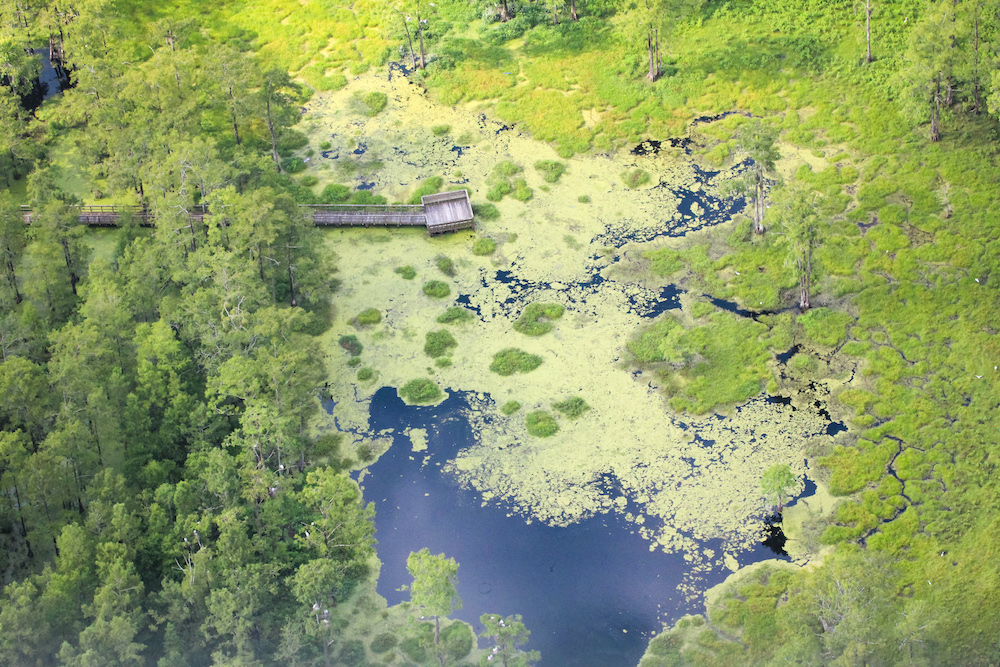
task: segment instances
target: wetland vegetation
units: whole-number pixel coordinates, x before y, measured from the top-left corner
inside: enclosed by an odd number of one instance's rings
[[[375,431],[372,400],[383,389],[421,411],[464,402],[439,423],[463,422],[472,434],[433,469],[485,507],[502,508],[504,518],[556,530],[611,516],[655,552],[679,556],[678,595],[689,605],[606,662],[643,665],[994,664],[1000,619],[999,563],[991,558],[1000,490],[994,478],[1000,351],[996,304],[1000,7],[996,0],[841,2],[790,0],[520,2],[220,1],[207,8],[142,0],[89,0],[69,8],[41,0],[0,9],[0,421],[1,663],[15,665],[472,664],[533,663],[530,606],[465,617],[455,593],[460,563],[414,543],[409,597],[388,605],[378,577],[404,564],[381,563],[366,473],[404,436],[415,462],[434,439],[421,427]],[[298,205],[412,203],[433,192],[465,188],[472,194],[478,229],[431,238],[414,229],[316,229]],[[87,228],[73,209],[80,204],[140,205],[151,217],[123,214],[116,229]],[[767,534],[777,508],[788,557],[741,567]],[[42,88],[40,49],[56,77]]]

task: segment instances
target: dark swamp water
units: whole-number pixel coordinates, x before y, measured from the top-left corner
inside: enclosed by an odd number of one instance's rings
[[[483,613],[521,614],[532,636],[526,648],[541,651],[544,666],[636,666],[652,633],[686,613],[701,611],[701,601],[688,602],[676,588],[691,568],[681,555],[649,551],[649,543],[634,532],[634,526],[613,514],[599,515],[569,527],[549,527],[513,514],[492,502],[483,507],[479,494],[459,487],[440,467],[476,438],[468,419],[468,397],[462,392],[453,392],[440,406],[406,406],[392,388],[383,387],[372,397],[369,428],[374,433],[393,428],[391,448],[369,467],[361,480],[366,501],[375,502],[377,550],[383,565],[377,591],[392,605],[408,599],[408,593],[398,590],[412,580],[405,568],[408,553],[428,547],[432,553],[443,553],[459,562],[458,591],[464,607],[452,615],[481,629],[478,619]],[[778,556],[783,537],[773,529],[767,543],[741,555],[740,565]],[[427,430],[427,451],[415,452],[403,429],[418,428]],[[722,581],[730,572],[721,568],[701,576],[705,589]]]

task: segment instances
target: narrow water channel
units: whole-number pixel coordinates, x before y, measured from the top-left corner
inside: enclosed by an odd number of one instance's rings
[[[468,419],[468,397],[462,392],[453,392],[441,405],[425,407],[405,406],[392,388],[382,387],[371,400],[370,431],[376,433],[391,429],[393,444],[360,478],[366,500],[376,503],[377,550],[383,565],[377,590],[392,605],[409,598],[400,588],[411,581],[405,565],[408,554],[428,546],[432,553],[443,553],[459,562],[459,593],[464,607],[453,615],[481,629],[477,620],[484,613],[521,614],[532,635],[527,648],[539,650],[546,666],[613,667],[637,664],[652,633],[686,613],[701,609],[701,600],[687,601],[677,588],[693,566],[681,554],[650,550],[650,543],[637,533],[634,525],[613,514],[602,514],[567,527],[551,527],[527,520],[493,503],[484,504],[477,493],[461,488],[440,468],[476,438]],[[741,556],[740,565],[778,556],[763,544]],[[427,449],[416,452],[404,429],[426,429]],[[706,588],[721,582],[731,572],[722,568],[698,575]]]

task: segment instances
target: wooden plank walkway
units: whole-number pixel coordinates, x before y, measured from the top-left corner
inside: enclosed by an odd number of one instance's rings
[[[474,228],[474,217],[467,189],[424,196],[421,205],[300,205],[300,208],[311,209],[313,224],[317,226],[425,226],[430,236],[466,228]],[[116,227],[122,214],[130,214],[143,226],[153,226],[154,213],[142,206],[83,205],[78,207],[78,222],[92,226]],[[206,206],[198,205],[188,212],[191,218],[200,221],[209,214]],[[21,206],[26,224],[31,222],[31,207]]]

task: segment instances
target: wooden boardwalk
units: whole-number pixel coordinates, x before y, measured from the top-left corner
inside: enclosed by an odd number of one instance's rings
[[[421,205],[300,205],[300,209],[311,209],[313,224],[317,226],[425,226],[430,236],[466,228],[474,228],[474,218],[467,190],[463,190],[423,196]],[[129,215],[143,226],[153,226],[154,213],[143,206],[83,205],[78,207],[78,221],[89,226],[113,227],[118,225],[122,215]],[[191,218],[201,221],[209,214],[207,206],[197,205],[188,211]],[[26,224],[31,222],[31,207],[21,206]]]

